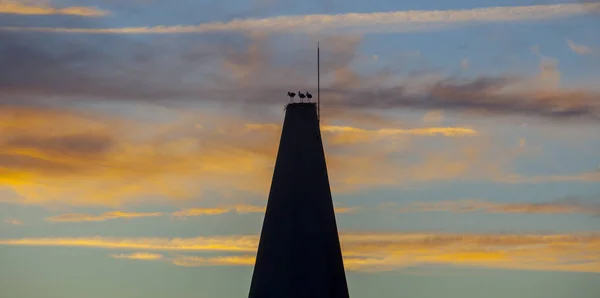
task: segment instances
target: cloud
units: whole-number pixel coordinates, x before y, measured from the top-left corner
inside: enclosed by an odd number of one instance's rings
[[[200,130],[196,129],[199,113],[183,121],[187,116],[175,112],[179,121],[156,123],[114,119],[85,113],[28,108],[0,109],[0,170],[0,184],[12,188],[20,197],[18,202],[26,204],[64,203],[72,205],[97,205],[117,207],[127,202],[133,202],[145,196],[164,197],[176,200],[199,196],[204,191],[233,189],[260,192],[267,188],[278,137],[278,133],[263,132],[258,136],[243,129],[243,123],[224,118],[214,121],[204,118],[212,128]],[[108,213],[98,216],[82,214],[56,218],[51,220],[99,220],[127,216],[120,213]]]
[[[347,126],[323,126],[322,130],[324,134],[330,134],[330,142],[333,144],[344,144],[360,142],[366,142],[384,138],[392,138],[396,136],[402,136],[406,135],[417,136],[435,136],[437,135],[449,137],[474,136],[478,134],[476,130],[470,128],[456,127],[431,127],[411,129],[387,129],[367,130],[359,128]]]
[[[74,238],[36,238],[6,239],[0,240],[0,245],[35,246],[83,247],[91,247],[111,249],[155,250],[158,251],[218,251],[241,252],[251,252],[256,249],[257,241],[256,236],[241,236],[237,237],[207,237],[185,238],[119,238],[97,237],[88,238],[84,237]]]
[[[533,203],[501,203],[476,199],[466,200],[428,202],[418,202],[414,203],[409,207],[400,209],[403,212],[425,212],[440,211],[461,213],[466,212],[505,213],[534,214],[577,214],[600,215],[600,204],[586,202],[574,199],[553,202]]]
[[[225,206],[210,208],[193,208],[185,209],[178,211],[172,213],[171,215],[177,217],[189,217],[211,215],[219,215],[227,213],[235,212],[239,214],[256,213],[264,213],[267,207],[263,206],[243,204],[237,204],[230,206]],[[335,210],[336,214],[351,213],[355,212],[361,208],[358,207],[336,207]]]
[[[439,109],[459,111],[466,111],[470,110],[485,114],[526,115],[550,119],[579,119],[596,121],[600,120],[600,108],[598,104],[599,95],[575,90],[527,90],[511,91],[519,87],[516,81],[507,77],[503,78],[482,78],[464,81],[449,79],[434,82],[423,92],[411,95],[403,85],[385,90],[371,91],[347,91],[344,102],[338,104],[360,108],[391,109],[402,107],[414,109]],[[552,76],[545,70],[543,80],[556,80],[556,75]],[[368,102],[366,98],[377,98]]]
[[[62,214],[46,218],[45,220],[51,222],[73,222],[96,221],[103,221],[122,218],[127,219],[150,217],[168,216],[169,213],[156,212],[142,213],[131,212],[111,211],[99,215],[85,214]],[[201,208],[193,208],[185,209],[171,213],[170,215],[178,218],[202,216],[213,215],[220,215],[228,213],[235,212],[238,214],[257,213],[264,213],[266,208],[265,206],[260,206],[244,204],[238,204],[227,207]],[[336,207],[335,210],[336,214],[349,214],[358,212],[362,208],[358,207]],[[14,221],[9,222],[7,219],[6,223],[11,223],[18,224],[18,221]]]
[[[217,215],[230,212],[230,209],[226,208],[222,208],[218,207],[220,208],[195,208],[187,209],[175,212],[171,215],[178,217],[200,216],[207,215]]]
[[[99,215],[81,214],[63,214],[46,218],[46,221],[55,222],[72,222],[95,221],[103,221],[113,219],[123,218],[127,219],[147,217],[156,217],[164,215],[160,212],[146,213],[124,212],[118,211],[111,211]]]
[[[321,127],[322,133],[338,136],[348,134],[362,135],[369,138],[383,138],[403,135],[420,136],[445,136],[449,137],[468,136],[474,136],[478,134],[477,131],[471,128],[461,127],[430,127],[407,129],[385,128],[374,130],[369,130],[351,126],[325,125]],[[281,126],[276,124],[246,124],[246,128],[253,130],[263,129],[281,131]],[[433,115],[425,117],[433,117]]]
[[[94,7],[72,6],[73,7],[57,8],[53,7],[45,1],[34,1],[12,0],[0,0],[0,14],[32,15],[67,15],[89,17],[99,17],[108,15],[109,11],[102,10]]]
[[[596,3],[566,4],[482,8],[455,10],[411,11],[378,12],[368,13],[351,13],[332,15],[321,14],[290,16],[280,16],[258,19],[254,18],[246,19],[237,19],[227,22],[215,22],[191,25],[111,28],[55,28],[33,27],[0,27],[0,30],[11,31],[23,31],[79,33],[120,34],[129,34],[202,33],[239,31],[250,32],[291,32],[316,33],[346,30],[364,33],[387,32],[409,32],[419,30],[444,29],[453,24],[464,25],[475,23],[516,22],[562,18],[580,15],[599,8],[600,4]]]
[[[23,222],[17,219],[5,219],[2,221],[4,224],[11,225],[23,225]]]
[[[159,260],[163,258],[162,254],[153,253],[141,252],[135,252],[137,253],[125,254],[112,254],[111,257],[119,259],[125,259],[144,260]]]
[[[211,266],[236,266],[243,265],[247,266],[254,265],[255,261],[255,257],[250,255],[234,256],[212,257],[204,257],[185,255],[178,254],[172,261],[174,265],[186,267]]]
[[[592,48],[582,44],[577,44],[571,40],[569,39],[568,38],[567,43],[568,45],[571,50],[577,54],[582,55],[587,55],[592,53],[593,52]]]
[[[559,182],[596,182],[600,181],[600,172],[588,172],[584,173],[570,175],[559,175],[529,176],[525,176],[517,174],[509,174],[495,177],[494,180],[498,182],[507,183],[536,183]]]
[[[307,91],[314,68],[299,55],[309,46],[280,50],[291,58],[288,65],[273,61],[274,40],[260,35],[230,38],[213,37],[191,41],[177,37],[173,40],[159,38],[151,45],[117,36],[67,38],[69,42],[50,35],[40,36],[41,40],[0,34],[0,55],[7,64],[0,72],[0,185],[8,186],[20,195],[22,204],[56,204],[109,206],[113,208],[140,202],[200,200],[205,193],[267,195],[280,134],[281,108],[274,112],[270,107],[286,101],[281,89],[291,87]],[[542,60],[539,73],[533,77],[502,76],[460,80],[434,74],[401,76],[386,72],[364,75],[354,72],[351,67],[361,39],[353,36],[333,36],[322,51],[323,76],[322,93],[329,99],[322,105],[324,136],[332,190],[338,192],[386,185],[401,186],[428,181],[489,180],[505,183],[538,183],[546,181],[598,181],[594,173],[532,177],[509,173],[514,158],[505,148],[475,128],[467,127],[415,126],[379,113],[395,109],[449,110],[497,115],[522,115],[554,120],[569,118],[597,120],[600,109],[596,94],[584,91],[550,88],[560,77],[556,63]],[[446,136],[443,147],[412,143],[413,136]],[[196,111],[206,103],[221,108],[218,113]],[[56,49],[39,45],[45,43],[56,45]]]
[[[226,207],[204,208],[194,208],[186,209],[172,213],[173,216],[180,217],[200,216],[207,215],[218,215],[226,213],[235,212],[240,214],[251,213],[262,213],[265,211],[265,207],[261,206],[257,206],[244,204],[239,204],[232,206]]]
[[[600,256],[596,253],[600,247],[600,235],[596,233],[562,234],[450,234],[428,233],[341,233],[341,243],[346,266],[348,270],[364,271],[384,271],[429,264],[438,265],[450,265],[489,268],[584,272],[600,272]],[[231,236],[184,238],[111,238],[102,237],[84,238],[38,238],[0,239],[0,245],[35,246],[95,247],[99,248],[144,251],[167,251],[175,253],[174,257],[167,259],[178,266],[253,265],[259,236],[253,235]],[[228,256],[206,257],[179,254],[182,252],[199,252],[228,253]],[[126,259],[137,254],[117,255]],[[144,259],[143,254],[138,253],[138,259]]]
[[[104,206],[118,210],[127,205],[141,202],[145,204],[199,200],[207,193],[231,197],[265,196],[268,192],[281,127],[270,122],[256,123],[250,115],[216,114],[158,108],[147,114],[128,113],[127,118],[65,110],[30,107],[0,107],[0,184],[14,191],[18,198],[11,203],[43,205]],[[599,173],[586,173],[570,175],[526,176],[511,173],[510,169],[515,157],[510,148],[496,142],[477,130],[466,127],[434,127],[416,128],[380,119],[361,118],[349,113],[343,125],[323,124],[323,132],[332,189],[334,193],[380,186],[398,187],[431,181],[484,180],[506,183],[540,183],[552,181],[600,181]],[[228,212],[258,212],[264,208],[253,204],[243,206],[233,200],[213,210],[182,210],[174,215]],[[95,220],[116,218],[119,214],[76,214],[54,219],[61,220]],[[436,144],[416,143],[414,136],[441,136],[445,136],[443,148]],[[369,129],[354,125],[355,121],[365,126],[388,127],[384,129]],[[152,115],[161,115],[160,119],[149,121],[143,118]]]
[[[230,190],[264,194],[268,192],[280,132],[279,125],[247,123],[244,118],[193,112],[160,110],[166,121],[154,122],[135,120],[136,115],[129,114],[127,119],[74,111],[28,107],[6,107],[0,109],[0,184],[12,188],[21,198],[15,202],[26,204],[48,204],[91,205],[117,207],[142,200],[148,204],[148,196],[158,199],[183,200],[196,198],[206,192],[216,191],[222,193]],[[472,130],[455,130],[448,128],[413,130],[393,129],[378,131],[371,131],[345,125],[342,130],[352,130],[347,132],[324,133],[325,142],[332,142],[344,135],[375,137],[379,142],[398,135],[457,134],[472,133]],[[100,215],[79,214],[64,215],[50,220],[97,220],[121,217],[116,212]],[[332,160],[331,173],[345,172],[343,160],[349,157],[344,155]],[[234,206],[239,213],[259,210],[254,206]],[[202,214],[227,211],[219,210],[188,210],[182,212]],[[346,184],[332,175],[332,185]],[[339,155],[332,149],[333,156]]]
[[[91,36],[59,38],[55,35],[42,35],[35,39],[9,33],[0,35],[0,56],[7,65],[0,72],[0,105],[67,105],[72,102],[158,104],[174,107],[211,103],[231,109],[240,108],[264,118],[268,111],[265,106],[282,105],[282,90],[291,89],[310,90],[313,85],[314,62],[305,57],[310,37],[294,39],[299,44],[277,43],[277,37],[257,34],[245,36],[207,36],[192,38],[159,36],[152,38],[152,44],[121,36]],[[322,103],[322,113],[329,122],[352,114],[364,116],[371,112],[402,109],[451,111],[503,116],[523,116],[553,120],[600,121],[599,93],[583,89],[559,88],[560,74],[557,61],[547,58],[541,60],[539,73],[533,77],[509,73],[495,76],[459,77],[438,73],[415,73],[403,74],[392,64],[374,73],[362,74],[353,68],[361,40],[358,36],[340,36],[329,37],[321,52],[323,69],[321,91],[328,100]],[[55,96],[52,101],[47,101],[48,95]],[[56,47],[46,47],[42,44],[52,44]]]

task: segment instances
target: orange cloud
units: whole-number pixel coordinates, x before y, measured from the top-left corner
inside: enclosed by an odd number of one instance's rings
[[[443,201],[435,202],[416,202],[410,207],[401,209],[404,212],[425,212],[436,211],[459,212],[475,212],[500,213],[514,213],[537,214],[579,214],[600,215],[600,205],[596,204],[588,204],[572,200],[568,200],[560,202],[534,203],[498,203],[475,199],[473,200]]]
[[[160,212],[146,213],[136,213],[116,211],[111,211],[99,215],[81,214],[63,214],[51,217],[46,218],[47,221],[54,222],[71,222],[94,221],[103,221],[113,219],[123,218],[128,219],[146,217],[156,217],[164,215]]]
[[[230,212],[229,208],[216,207],[218,208],[195,208],[187,209],[175,212],[171,215],[178,217],[200,216],[205,215],[217,215]]]
[[[478,234],[398,233],[342,233],[340,237],[347,270],[369,271],[393,270],[406,267],[427,264],[452,265],[491,268],[589,272],[600,272],[600,233],[560,234]],[[259,236],[253,235],[246,236],[232,236],[185,238],[108,238],[104,237],[82,238],[40,238],[0,239],[0,245],[36,246],[96,247],[110,249],[124,249],[141,251],[208,252],[238,253],[242,255],[224,256],[206,258],[194,256],[176,255],[168,260],[180,266],[253,265]],[[138,255],[137,259],[156,259]],[[129,258],[134,255],[117,255],[123,258]]]
[[[397,137],[398,136],[444,136],[448,137],[467,136],[476,136],[478,132],[470,128],[452,127],[434,127],[410,129],[387,129],[367,130],[359,128],[347,126],[323,126],[322,130],[324,134],[329,140],[329,142],[335,145],[346,144],[351,144],[361,142],[371,142],[380,139]]]
[[[61,8],[56,8],[51,6],[47,3],[40,1],[28,1],[4,0],[0,0],[0,14],[34,15],[71,15],[89,17],[96,17],[105,16],[110,13],[107,11],[92,7],[85,7],[77,6]]]
[[[172,213],[173,216],[180,217],[200,216],[207,215],[218,215],[231,212],[235,212],[239,214],[250,213],[264,213],[266,209],[266,206],[261,206],[242,204],[239,204],[227,207],[205,208],[194,208],[186,209]],[[361,208],[357,207],[336,207],[335,212],[339,214],[346,213],[352,213],[357,211]]]
[[[195,256],[185,255],[175,255],[177,256],[171,260],[174,265],[186,267],[209,266],[229,266],[246,265],[244,266],[254,265],[255,261],[255,256],[246,255],[236,256],[231,256],[211,257],[207,258]]]
[[[143,252],[136,252],[138,253],[126,254],[112,254],[111,257],[119,259],[125,259],[144,260],[159,260],[163,258],[162,254],[151,253]]]
[[[177,116],[162,122],[144,122],[96,114],[47,109],[3,107],[0,111],[0,185],[12,189],[19,196],[14,202],[24,204],[50,205],[55,203],[79,206],[108,206],[115,209],[129,203],[148,202],[148,197],[164,200],[180,201],[197,199],[207,192],[216,192],[226,195],[239,191],[264,195],[268,192],[280,134],[280,125],[250,123],[242,118],[233,118],[223,114],[211,115],[196,112],[176,111]],[[400,186],[419,182],[461,179],[488,180],[505,183],[536,183],[550,181],[600,181],[600,173],[586,173],[578,175],[529,177],[505,174],[516,156],[471,128],[365,129],[350,125],[344,126],[324,125],[323,133],[332,190],[338,192],[385,185]],[[414,136],[478,136],[466,138],[444,138],[444,147],[416,147],[409,137]],[[236,213],[257,212],[263,208],[238,206]],[[78,215],[78,218],[94,218],[94,215]],[[409,158],[397,158],[399,154]]]
[[[76,205],[101,205],[117,207],[124,203],[139,200],[145,196],[159,196],[182,200],[198,196],[205,190],[233,189],[249,191],[266,191],[272,173],[269,168],[276,150],[277,134],[265,134],[258,138],[249,132],[237,130],[244,123],[210,123],[224,126],[209,130],[197,130],[196,124],[176,122],[168,124],[148,124],[103,116],[52,110],[39,110],[23,108],[2,108],[0,112],[0,184],[10,187],[23,198],[20,202],[26,204],[42,204],[54,202]]]
[[[45,220],[51,222],[73,222],[96,221],[103,221],[122,218],[127,219],[150,217],[157,217],[169,215],[168,213],[156,212],[139,213],[133,212],[111,211],[99,215],[85,214],[62,214],[46,218]],[[232,212],[235,212],[239,214],[252,213],[264,213],[267,207],[259,206],[243,204],[239,204],[227,207],[201,208],[193,208],[185,209],[171,213],[171,216],[180,217],[178,218],[211,215],[219,215]],[[358,207],[338,207],[334,209],[337,214],[354,213],[361,209]],[[15,224],[23,224],[16,220],[5,220],[5,223]]]

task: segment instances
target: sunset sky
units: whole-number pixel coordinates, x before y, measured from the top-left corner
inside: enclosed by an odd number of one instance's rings
[[[350,292],[352,298],[458,298],[555,297],[594,298],[600,296],[600,11],[600,2],[567,0],[350,1],[334,0],[179,0],[0,0],[0,298],[54,297],[71,298],[247,297],[256,250],[278,145],[288,91],[317,93],[316,43],[321,45],[322,133]]]

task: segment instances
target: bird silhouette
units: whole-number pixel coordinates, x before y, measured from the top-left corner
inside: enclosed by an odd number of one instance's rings
[[[306,92],[306,96],[308,99],[312,99],[312,94],[311,94],[308,92]]]
[[[299,92],[298,91],[298,96],[302,99],[304,99],[306,97],[303,93]]]
[[[296,94],[292,92],[288,92],[287,94],[290,98],[290,101],[292,101]]]

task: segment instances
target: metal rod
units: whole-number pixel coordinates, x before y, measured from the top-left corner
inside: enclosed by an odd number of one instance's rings
[[[317,48],[317,62],[318,80],[317,99],[317,118],[320,125],[320,56],[319,43],[318,41]]]

